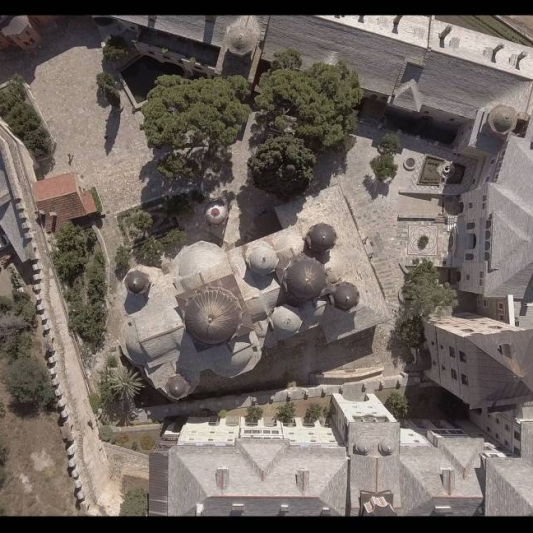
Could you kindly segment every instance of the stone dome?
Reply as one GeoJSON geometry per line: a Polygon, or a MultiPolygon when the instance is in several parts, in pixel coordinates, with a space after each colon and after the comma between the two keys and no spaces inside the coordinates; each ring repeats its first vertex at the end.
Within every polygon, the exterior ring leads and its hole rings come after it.
{"type": "Polygon", "coordinates": [[[208,223],[214,225],[220,225],[224,223],[228,217],[228,209],[225,203],[221,201],[216,201],[210,203],[207,207],[205,212],[205,216],[208,223]]]}
{"type": "Polygon", "coordinates": [[[284,305],[275,308],[271,318],[273,327],[276,332],[282,336],[289,336],[295,334],[302,324],[302,320],[294,308],[284,305]]]}
{"type": "Polygon", "coordinates": [[[176,277],[182,278],[200,271],[202,271],[227,259],[224,252],[217,244],[204,241],[199,241],[191,245],[184,247],[178,254],[174,261],[176,277]]]}
{"type": "Polygon", "coordinates": [[[330,254],[330,258],[325,265],[325,268],[328,280],[331,283],[335,283],[339,282],[342,278],[344,274],[345,268],[345,260],[339,253],[335,253],[337,249],[333,249],[330,254]]]}
{"type": "Polygon", "coordinates": [[[360,297],[359,292],[356,287],[352,283],[346,282],[340,282],[336,287],[333,294],[333,298],[335,307],[341,310],[346,311],[358,305],[360,297]]]}
{"type": "Polygon", "coordinates": [[[381,454],[384,455],[390,455],[394,452],[394,448],[393,443],[388,440],[385,439],[379,442],[378,448],[381,454]]]}
{"type": "Polygon", "coordinates": [[[326,272],[323,265],[315,259],[301,254],[293,259],[289,264],[285,271],[283,281],[285,287],[289,294],[298,300],[307,301],[319,297],[326,286],[327,280],[326,272]]]}
{"type": "Polygon", "coordinates": [[[188,382],[180,374],[176,374],[176,375],[169,378],[165,387],[167,393],[174,398],[178,399],[185,395],[188,391],[190,387],[188,382]]]}
{"type": "Polygon", "coordinates": [[[150,286],[150,280],[147,274],[138,270],[132,270],[126,275],[124,282],[128,292],[135,295],[145,293],[147,292],[150,286]]]}
{"type": "Polygon", "coordinates": [[[185,329],[195,339],[206,344],[217,344],[229,341],[241,323],[242,311],[238,301],[229,291],[219,288],[208,288],[196,293],[193,297],[189,299],[185,307],[184,317],[185,329]]]}
{"type": "Polygon", "coordinates": [[[279,261],[278,257],[274,249],[266,242],[261,242],[254,246],[248,248],[246,255],[246,261],[251,271],[260,275],[265,275],[274,271],[279,261]]]}
{"type": "Polygon", "coordinates": [[[325,252],[333,247],[336,241],[337,237],[335,230],[328,224],[320,223],[311,227],[307,233],[305,241],[309,249],[321,253],[325,252]]]}
{"type": "Polygon", "coordinates": [[[235,55],[244,56],[252,52],[255,48],[257,46],[260,35],[257,27],[253,24],[243,25],[239,20],[238,23],[232,27],[228,29],[227,36],[227,45],[229,52],[235,55]]]}
{"type": "Polygon", "coordinates": [[[506,134],[515,129],[517,122],[517,114],[514,108],[512,107],[499,104],[492,109],[489,114],[488,119],[489,124],[493,131],[499,134],[506,134]]]}
{"type": "Polygon", "coordinates": [[[360,441],[356,443],[354,451],[356,454],[363,455],[368,455],[370,451],[370,445],[365,441],[360,441]]]}

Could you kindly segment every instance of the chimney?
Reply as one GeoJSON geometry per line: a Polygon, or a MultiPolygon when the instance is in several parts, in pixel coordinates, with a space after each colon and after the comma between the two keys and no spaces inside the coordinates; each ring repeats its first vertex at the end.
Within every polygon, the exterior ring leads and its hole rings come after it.
{"type": "Polygon", "coordinates": [[[297,470],[296,477],[296,483],[299,489],[303,492],[307,490],[309,482],[309,470],[305,468],[300,468],[297,470]]]}
{"type": "Polygon", "coordinates": [[[445,28],[439,35],[439,39],[442,41],[448,36],[452,29],[452,26],[448,24],[445,28]]]}
{"type": "Polygon", "coordinates": [[[519,71],[520,67],[519,65],[522,60],[526,58],[528,54],[524,52],[521,52],[518,56],[517,58],[515,67],[516,67],[519,71]]]}
{"type": "Polygon", "coordinates": [[[203,512],[204,506],[203,504],[199,503],[197,503],[196,506],[196,516],[201,516],[203,512]]]}
{"type": "Polygon", "coordinates": [[[233,503],[232,505],[232,509],[231,514],[234,515],[242,515],[242,514],[244,511],[244,504],[237,503],[233,503]]]}
{"type": "Polygon", "coordinates": [[[321,512],[321,516],[331,516],[331,511],[329,507],[323,507],[321,512]]]}
{"type": "Polygon", "coordinates": [[[402,17],[402,15],[396,15],[393,21],[393,33],[398,33],[398,26],[402,17]]]}
{"type": "Polygon", "coordinates": [[[281,504],[279,514],[279,516],[285,516],[288,512],[289,508],[288,504],[281,504]]]}
{"type": "Polygon", "coordinates": [[[148,15],[148,27],[150,28],[154,28],[156,23],[157,15],[148,15]]]}
{"type": "Polygon", "coordinates": [[[364,23],[364,19],[365,15],[360,15],[358,21],[358,22],[363,23],[364,23]]]}
{"type": "Polygon", "coordinates": [[[223,490],[227,489],[227,488],[229,484],[229,469],[226,467],[219,467],[216,471],[216,484],[217,488],[223,490]]]}
{"type": "Polygon", "coordinates": [[[496,63],[496,55],[500,50],[504,48],[504,44],[500,43],[493,49],[492,56],[492,62],[496,63]]]}
{"type": "Polygon", "coordinates": [[[455,487],[455,472],[453,468],[441,468],[441,471],[443,486],[445,490],[448,495],[452,495],[455,487]]]}

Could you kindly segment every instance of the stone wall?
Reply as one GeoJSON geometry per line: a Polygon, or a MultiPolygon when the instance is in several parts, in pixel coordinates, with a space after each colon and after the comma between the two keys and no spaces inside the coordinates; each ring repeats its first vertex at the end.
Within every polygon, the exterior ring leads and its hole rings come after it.
{"type": "Polygon", "coordinates": [[[102,444],[106,453],[109,463],[110,476],[112,480],[121,480],[125,475],[147,479],[149,476],[149,455],[105,442],[102,444]]]}

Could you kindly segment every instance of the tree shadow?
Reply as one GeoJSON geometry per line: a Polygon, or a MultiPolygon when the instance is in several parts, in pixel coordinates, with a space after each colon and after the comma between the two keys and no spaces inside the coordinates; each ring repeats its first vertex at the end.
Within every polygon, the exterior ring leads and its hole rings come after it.
{"type": "Polygon", "coordinates": [[[38,180],[44,179],[46,175],[52,171],[55,165],[55,160],[53,155],[45,160],[39,161],[39,166],[36,172],[36,176],[38,180]]]}
{"type": "Polygon", "coordinates": [[[119,130],[122,112],[122,108],[120,108],[113,106],[110,111],[106,124],[105,143],[104,147],[105,149],[106,155],[109,155],[114,145],[119,130]]]}
{"type": "Polygon", "coordinates": [[[389,192],[390,186],[389,182],[384,182],[366,173],[363,180],[363,184],[365,188],[369,194],[372,200],[374,200],[380,195],[387,196],[389,192]]]}
{"type": "Polygon", "coordinates": [[[347,165],[347,151],[341,150],[329,150],[318,155],[314,170],[314,178],[310,186],[306,192],[306,195],[316,196],[321,190],[330,186],[332,179],[336,176],[346,173],[347,165]]]}
{"type": "Polygon", "coordinates": [[[105,108],[109,107],[111,105],[103,90],[102,90],[98,88],[97,91],[97,103],[100,107],[105,108]]]}

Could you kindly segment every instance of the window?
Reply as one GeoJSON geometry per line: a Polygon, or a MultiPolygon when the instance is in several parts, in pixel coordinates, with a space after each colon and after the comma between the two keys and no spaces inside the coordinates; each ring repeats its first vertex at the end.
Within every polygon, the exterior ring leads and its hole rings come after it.
{"type": "Polygon", "coordinates": [[[440,345],[440,349],[443,350],[443,345],[440,345]]]}
{"type": "Polygon", "coordinates": [[[505,424],[505,429],[506,431],[510,431],[510,428],[508,424],[505,424]]]}
{"type": "Polygon", "coordinates": [[[491,429],[490,426],[487,426],[486,428],[488,433],[491,433],[491,429]]]}
{"type": "Polygon", "coordinates": [[[504,440],[505,446],[509,446],[509,442],[506,440],[504,440]]]}
{"type": "Polygon", "coordinates": [[[470,275],[468,274],[467,273],[466,278],[467,281],[470,280],[470,275]]]}
{"type": "Polygon", "coordinates": [[[453,347],[449,347],[449,353],[450,357],[455,358],[455,349],[453,347]]]}
{"type": "Polygon", "coordinates": [[[462,374],[461,375],[461,381],[463,385],[468,386],[468,377],[466,375],[462,374]]]}
{"type": "Polygon", "coordinates": [[[504,309],[504,305],[503,302],[498,302],[498,304],[497,305],[499,310],[503,310],[504,309]]]}
{"type": "Polygon", "coordinates": [[[498,320],[503,321],[504,321],[504,315],[499,314],[498,316],[498,320]]]}
{"type": "Polygon", "coordinates": [[[463,351],[459,351],[459,357],[461,362],[466,362],[466,355],[463,351]]]}
{"type": "Polygon", "coordinates": [[[500,422],[500,420],[497,416],[496,418],[496,422],[499,426],[500,422]]]}
{"type": "Polygon", "coordinates": [[[520,449],[516,447],[514,447],[514,454],[519,455],[520,455],[520,449]]]}
{"type": "Polygon", "coordinates": [[[514,432],[514,436],[515,440],[518,440],[516,441],[520,442],[520,434],[519,432],[515,430],[514,432]]]}
{"type": "Polygon", "coordinates": [[[431,341],[431,345],[435,345],[435,342],[433,341],[431,341]]]}
{"type": "Polygon", "coordinates": [[[488,306],[488,302],[485,298],[483,301],[483,306],[486,307],[488,306]]]}
{"type": "Polygon", "coordinates": [[[484,278],[484,272],[482,271],[480,271],[479,276],[480,279],[484,278]]]}
{"type": "Polygon", "coordinates": [[[500,438],[499,433],[494,434],[496,435],[496,439],[499,439],[500,438]]]}
{"type": "Polygon", "coordinates": [[[441,365],[442,372],[443,371],[447,370],[446,369],[444,365],[441,365]]]}
{"type": "Polygon", "coordinates": [[[472,261],[474,258],[474,254],[470,253],[465,253],[465,260],[472,261]]]}
{"type": "Polygon", "coordinates": [[[457,380],[457,372],[453,369],[451,369],[451,375],[452,379],[457,380]]]}
{"type": "Polygon", "coordinates": [[[466,228],[469,229],[474,229],[475,227],[475,223],[473,222],[468,222],[466,228]]]}
{"type": "Polygon", "coordinates": [[[470,209],[474,206],[473,205],[470,201],[468,204],[468,208],[470,209]]]}
{"type": "Polygon", "coordinates": [[[434,360],[432,360],[433,367],[434,366],[438,365],[436,364],[438,363],[434,360]]]}

